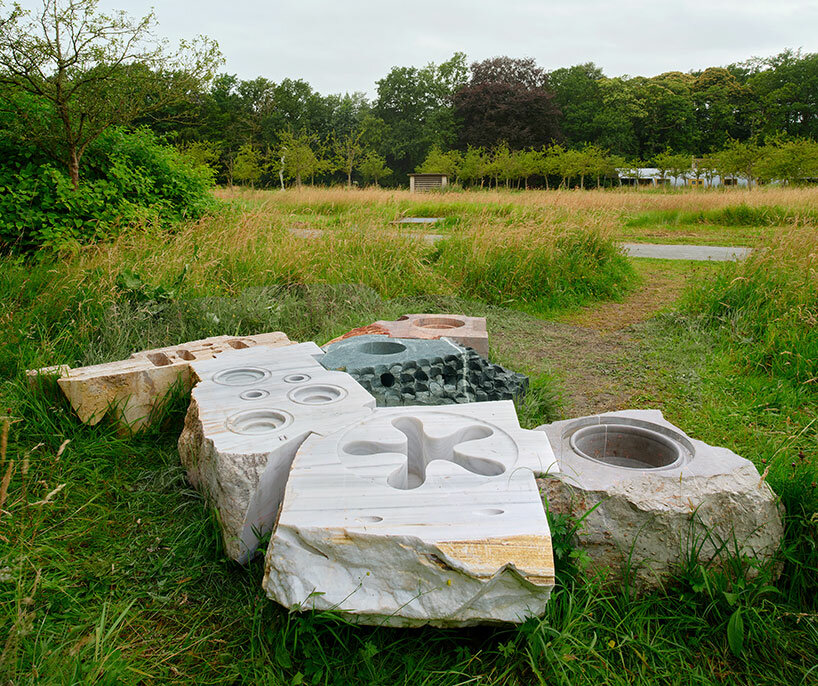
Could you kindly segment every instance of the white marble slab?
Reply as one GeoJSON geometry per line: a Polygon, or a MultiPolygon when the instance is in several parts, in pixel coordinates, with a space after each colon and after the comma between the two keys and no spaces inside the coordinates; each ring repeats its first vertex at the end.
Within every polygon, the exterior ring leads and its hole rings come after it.
{"type": "Polygon", "coordinates": [[[299,449],[292,467],[278,523],[267,553],[264,586],[268,595],[287,607],[338,611],[361,623],[407,626],[426,624],[453,626],[492,622],[519,622],[542,612],[555,582],[550,532],[534,476],[558,471],[550,445],[541,432],[521,430],[512,401],[440,407],[382,408],[358,422],[327,437],[311,437],[299,449]]]}
{"type": "Polygon", "coordinates": [[[179,452],[191,482],[202,492],[217,511],[227,553],[233,559],[244,562],[254,555],[260,540],[272,529],[283,494],[292,459],[301,443],[312,434],[328,434],[368,416],[375,408],[375,400],[349,374],[324,369],[317,360],[323,353],[313,342],[281,348],[255,348],[225,353],[213,359],[190,364],[196,384],[192,392],[192,401],[179,442],[179,452]]]}

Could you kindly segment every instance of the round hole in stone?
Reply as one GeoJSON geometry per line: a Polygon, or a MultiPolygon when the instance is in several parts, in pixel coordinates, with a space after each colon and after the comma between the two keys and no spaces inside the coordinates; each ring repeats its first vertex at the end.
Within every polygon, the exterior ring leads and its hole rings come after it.
{"type": "Polygon", "coordinates": [[[292,416],[282,410],[268,409],[257,409],[237,413],[228,418],[226,424],[227,428],[237,434],[256,435],[276,432],[289,424],[293,421],[292,416]]]}
{"type": "Polygon", "coordinates": [[[283,382],[290,384],[296,384],[303,383],[310,380],[311,378],[309,375],[301,373],[295,373],[283,377],[283,382]]]}
{"type": "Polygon", "coordinates": [[[270,377],[271,373],[265,369],[249,367],[240,367],[220,371],[214,375],[213,381],[218,384],[230,386],[238,386],[249,385],[260,381],[270,377]]]}
{"type": "Polygon", "coordinates": [[[269,391],[264,390],[260,389],[253,389],[242,392],[239,397],[244,400],[257,400],[265,398],[269,396],[269,391]]]}
{"type": "Polygon", "coordinates": [[[427,317],[418,319],[413,324],[421,328],[442,329],[450,329],[459,328],[465,326],[465,321],[456,318],[438,317],[427,317]]]}
{"type": "Polygon", "coordinates": [[[570,437],[571,447],[581,456],[613,466],[632,469],[657,469],[667,467],[679,461],[683,455],[682,446],[672,438],[646,428],[621,424],[600,424],[581,428],[570,437]]]}
{"type": "Polygon", "coordinates": [[[484,508],[486,509],[477,510],[474,514],[485,516],[496,516],[504,514],[504,510],[497,508],[484,508]]]}
{"type": "Polygon", "coordinates": [[[362,516],[357,518],[357,521],[367,524],[368,523],[377,523],[383,521],[383,517],[377,516],[362,516]]]}
{"type": "Polygon", "coordinates": [[[347,391],[340,387],[328,384],[313,384],[300,387],[291,391],[287,396],[295,403],[307,405],[324,405],[332,403],[342,399],[347,395],[347,391]]]}
{"type": "Polygon", "coordinates": [[[383,341],[370,341],[362,344],[358,349],[361,353],[373,355],[388,355],[397,354],[406,351],[406,346],[398,342],[385,340],[383,341]]]}
{"type": "Polygon", "coordinates": [[[395,378],[393,374],[387,372],[380,375],[380,379],[381,385],[388,388],[393,386],[395,382],[395,378]]]}

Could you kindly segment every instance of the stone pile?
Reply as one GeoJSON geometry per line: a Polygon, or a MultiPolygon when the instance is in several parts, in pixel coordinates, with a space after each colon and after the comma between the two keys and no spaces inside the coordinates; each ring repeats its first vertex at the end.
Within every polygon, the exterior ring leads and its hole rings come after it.
{"type": "Polygon", "coordinates": [[[627,411],[558,422],[530,431],[521,428],[511,399],[522,396],[528,379],[489,362],[485,322],[456,315],[407,315],[396,322],[380,322],[320,348],[314,343],[294,344],[281,332],[239,338],[221,337],[136,353],[127,360],[77,369],[48,368],[30,373],[33,380],[53,374],[81,419],[92,425],[108,415],[124,430],[145,427],[175,383],[193,391],[178,450],[189,479],[216,512],[227,556],[243,564],[257,554],[265,554],[264,588],[269,597],[291,609],[336,610],[356,622],[391,626],[458,626],[498,622],[519,622],[542,613],[554,585],[555,572],[546,508],[582,520],[576,542],[591,559],[591,571],[644,590],[670,581],[692,554],[705,562],[722,553],[769,560],[784,534],[777,498],[751,463],[728,450],[690,438],[655,411],[627,411]]]}

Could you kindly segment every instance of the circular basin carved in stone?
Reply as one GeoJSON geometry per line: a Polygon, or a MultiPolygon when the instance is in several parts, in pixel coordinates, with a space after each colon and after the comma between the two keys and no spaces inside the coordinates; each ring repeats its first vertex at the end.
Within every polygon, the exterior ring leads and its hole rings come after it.
{"type": "Polygon", "coordinates": [[[240,412],[229,417],[226,423],[227,428],[234,433],[245,435],[256,435],[275,432],[290,424],[293,420],[292,416],[283,410],[269,409],[264,408],[240,412]]]}
{"type": "Polygon", "coordinates": [[[305,405],[324,405],[336,402],[342,399],[347,395],[347,391],[341,387],[329,384],[312,384],[310,385],[301,386],[289,392],[288,396],[293,402],[305,405]]]}
{"type": "Polygon", "coordinates": [[[406,346],[396,341],[384,340],[368,341],[362,345],[357,349],[362,353],[373,355],[389,355],[401,353],[406,350],[406,346]]]}
{"type": "Polygon", "coordinates": [[[213,376],[213,382],[221,385],[232,386],[241,386],[253,384],[268,378],[272,375],[268,370],[252,367],[238,367],[220,371],[213,376]]]}
{"type": "Polygon", "coordinates": [[[414,325],[421,328],[438,329],[453,329],[465,326],[465,322],[462,320],[454,318],[440,317],[424,317],[413,322],[414,325]]]}
{"type": "Polygon", "coordinates": [[[661,433],[642,427],[622,424],[607,423],[582,427],[570,436],[570,444],[576,453],[586,458],[616,467],[635,469],[660,469],[672,466],[681,460],[685,453],[683,446],[672,438],[661,433]]]}

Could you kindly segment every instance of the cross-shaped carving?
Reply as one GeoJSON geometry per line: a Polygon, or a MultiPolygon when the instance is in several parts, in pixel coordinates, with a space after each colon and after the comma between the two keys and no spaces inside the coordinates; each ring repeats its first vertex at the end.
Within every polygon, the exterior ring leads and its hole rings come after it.
{"type": "Polygon", "coordinates": [[[387,452],[400,452],[406,456],[406,462],[387,477],[387,483],[392,487],[405,490],[419,487],[425,482],[427,465],[436,460],[443,460],[452,462],[473,473],[485,476],[495,476],[503,473],[506,469],[501,463],[491,459],[467,455],[456,448],[463,443],[483,439],[493,435],[494,431],[487,426],[475,424],[461,428],[443,436],[431,436],[425,429],[423,420],[417,417],[400,417],[392,421],[392,425],[406,437],[406,444],[396,451],[382,443],[370,441],[355,441],[344,446],[344,452],[355,455],[375,455],[387,452]]]}

